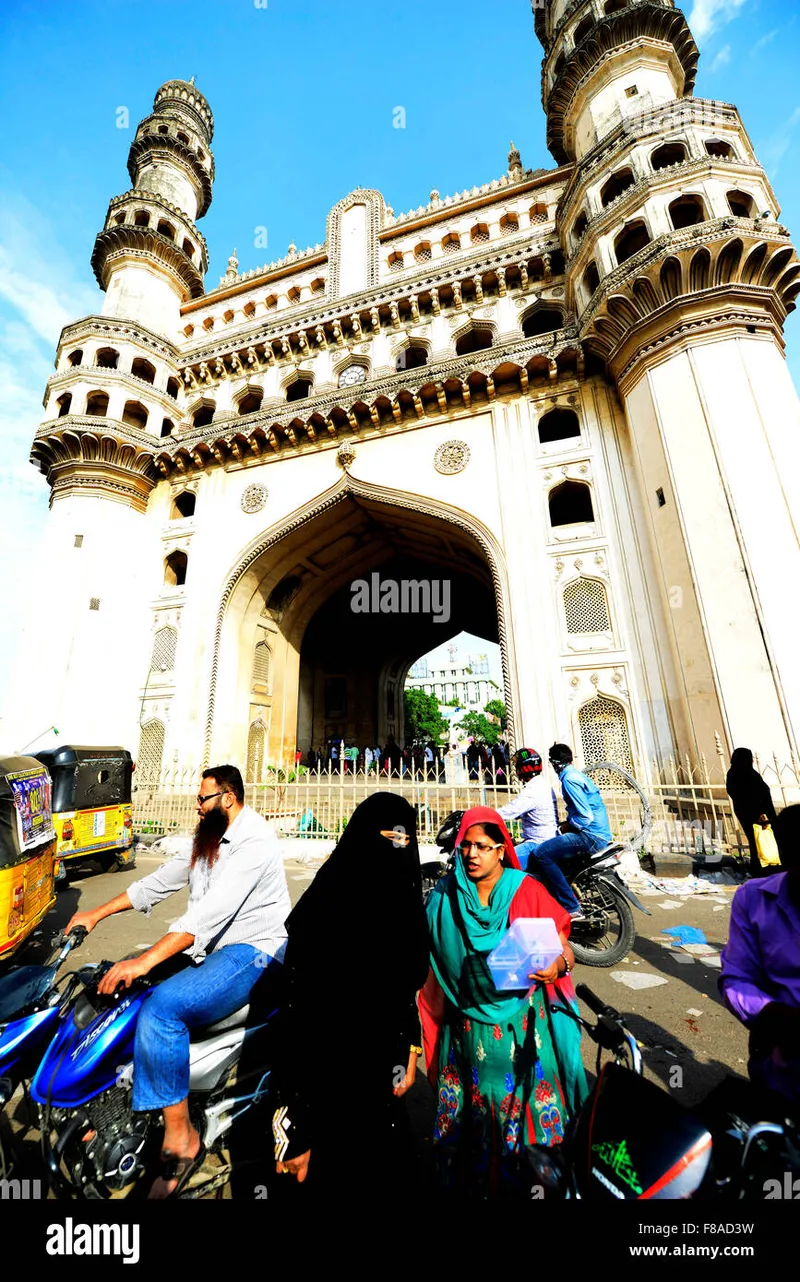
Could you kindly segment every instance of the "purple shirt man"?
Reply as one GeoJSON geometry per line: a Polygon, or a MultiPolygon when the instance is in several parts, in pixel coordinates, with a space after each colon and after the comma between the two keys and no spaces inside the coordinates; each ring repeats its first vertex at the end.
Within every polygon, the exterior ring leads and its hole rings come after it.
{"type": "MultiPolygon", "coordinates": [[[[749,1072],[753,1082],[800,1103],[800,866],[795,870],[797,847],[794,840],[791,847],[782,844],[782,860],[790,870],[765,879],[755,879],[738,888],[732,904],[729,940],[722,954],[720,986],[726,1005],[751,1031],[749,1072]]],[[[775,821],[778,840],[800,820],[800,807],[792,807],[775,821]],[[786,832],[777,831],[784,814],[786,832]]]]}

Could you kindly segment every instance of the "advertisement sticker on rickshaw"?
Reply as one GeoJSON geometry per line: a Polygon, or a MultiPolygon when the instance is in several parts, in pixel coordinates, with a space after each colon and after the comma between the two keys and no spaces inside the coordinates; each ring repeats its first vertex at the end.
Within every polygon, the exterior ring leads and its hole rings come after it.
{"type": "Polygon", "coordinates": [[[20,849],[25,852],[55,837],[52,815],[52,785],[48,772],[34,769],[7,775],[11,787],[15,808],[20,849]]]}

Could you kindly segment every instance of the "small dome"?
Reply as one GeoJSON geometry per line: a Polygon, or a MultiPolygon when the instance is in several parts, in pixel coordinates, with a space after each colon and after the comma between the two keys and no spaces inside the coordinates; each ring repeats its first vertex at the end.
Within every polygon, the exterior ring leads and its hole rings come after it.
{"type": "Polygon", "coordinates": [[[176,79],[164,83],[157,91],[154,101],[154,113],[162,112],[167,109],[180,111],[199,125],[209,144],[213,137],[213,115],[206,99],[192,81],[176,79]]]}

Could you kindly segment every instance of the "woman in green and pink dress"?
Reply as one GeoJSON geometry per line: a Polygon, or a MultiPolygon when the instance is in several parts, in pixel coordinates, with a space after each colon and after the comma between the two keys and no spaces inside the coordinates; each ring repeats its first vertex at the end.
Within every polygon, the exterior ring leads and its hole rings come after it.
{"type": "Polygon", "coordinates": [[[426,906],[431,944],[431,971],[419,1000],[428,1073],[438,1097],[434,1141],[447,1186],[483,1195],[515,1190],[522,1166],[518,1160],[526,1145],[552,1146],[563,1141],[566,1125],[588,1092],[580,1055],[580,1027],[568,1016],[550,1009],[568,1004],[577,1009],[569,973],[574,960],[567,941],[571,919],[540,883],[521,871],[510,835],[497,811],[479,807],[465,812],[456,841],[456,870],[437,884],[426,906]],[[486,959],[517,917],[551,917],[556,923],[564,953],[549,969],[530,977],[531,988],[518,991],[496,990],[486,959]]]}

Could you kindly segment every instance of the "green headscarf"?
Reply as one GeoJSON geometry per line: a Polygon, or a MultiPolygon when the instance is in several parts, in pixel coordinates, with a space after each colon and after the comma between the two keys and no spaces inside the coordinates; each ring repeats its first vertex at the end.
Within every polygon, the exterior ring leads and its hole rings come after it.
{"type": "MultiPolygon", "coordinates": [[[[455,871],[438,882],[429,899],[426,909],[431,940],[431,964],[445,995],[467,1018],[493,1025],[514,1014],[527,1003],[528,989],[516,991],[497,991],[486,961],[488,954],[500,943],[508,928],[511,902],[528,875],[517,868],[505,866],[499,880],[493,888],[487,905],[481,904],[476,888],[465,872],[462,859],[457,856],[455,871]]],[[[465,815],[457,843],[471,823],[484,821],[474,818],[466,822],[473,811],[465,815]]],[[[490,811],[491,821],[505,829],[499,816],[490,811]]]]}

